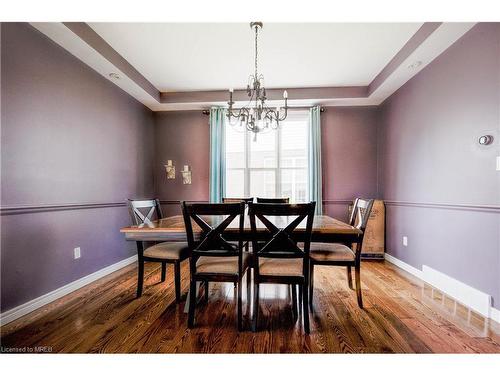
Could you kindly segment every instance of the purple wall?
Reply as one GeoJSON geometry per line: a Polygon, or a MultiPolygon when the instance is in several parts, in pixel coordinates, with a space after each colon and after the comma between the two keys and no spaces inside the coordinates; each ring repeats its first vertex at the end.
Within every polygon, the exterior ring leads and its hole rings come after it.
{"type": "Polygon", "coordinates": [[[322,156],[324,213],[347,221],[347,201],[351,201],[355,197],[377,198],[377,107],[328,107],[322,115],[322,156]]]}
{"type": "Polygon", "coordinates": [[[1,310],[5,311],[134,254],[134,244],[125,242],[118,228],[129,224],[128,212],[122,203],[129,197],[153,195],[153,115],[151,111],[27,24],[1,23],[1,145],[2,149],[1,172],[1,207],[1,310]],[[112,203],[108,208],[76,209],[57,211],[31,212],[21,206],[38,207],[43,204],[112,203]],[[81,246],[82,255],[79,260],[73,260],[73,247],[81,246]],[[14,214],[8,214],[5,208],[17,208],[14,214]]]}
{"type": "Polygon", "coordinates": [[[500,24],[479,24],[389,98],[381,107],[379,126],[379,193],[387,201],[387,248],[389,253],[419,269],[425,264],[493,296],[495,306],[500,306],[500,175],[495,169],[495,158],[498,154],[500,129],[500,24]],[[495,145],[481,149],[475,141],[480,134],[496,134],[495,145]],[[453,207],[429,208],[419,203],[449,204],[453,207]],[[474,205],[496,206],[496,209],[474,209],[474,205]],[[402,247],[402,235],[408,235],[408,247],[402,247]]]}
{"type": "MultiPolygon", "coordinates": [[[[377,110],[373,107],[329,107],[322,115],[322,146],[324,195],[325,211],[332,215],[346,220],[347,214],[347,202],[356,196],[375,197],[377,193],[377,164],[376,160],[377,136],[377,110]]],[[[178,112],[155,112],[155,191],[163,202],[165,215],[180,214],[178,203],[171,201],[186,200],[208,200],[209,162],[209,136],[208,117],[199,111],[182,111],[178,112]],[[178,173],[175,180],[167,180],[163,166],[169,159],[173,160],[177,168],[181,168],[185,164],[192,166],[193,185],[183,185],[178,173]]]]}
{"type": "Polygon", "coordinates": [[[155,161],[154,170],[155,192],[162,202],[163,214],[168,216],[180,214],[180,206],[178,201],[182,200],[201,201],[209,201],[209,151],[210,147],[208,117],[200,111],[184,111],[180,112],[155,112],[155,161]],[[192,172],[192,185],[184,185],[179,172],[184,165],[190,165],[192,172]],[[172,160],[176,168],[176,179],[167,180],[164,165],[167,164],[167,160],[172,160]]]}

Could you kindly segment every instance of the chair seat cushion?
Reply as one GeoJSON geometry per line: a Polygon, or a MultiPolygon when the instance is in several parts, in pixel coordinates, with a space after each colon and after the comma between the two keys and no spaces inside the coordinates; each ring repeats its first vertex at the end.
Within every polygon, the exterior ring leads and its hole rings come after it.
{"type": "Polygon", "coordinates": [[[303,276],[303,258],[262,258],[262,256],[259,260],[259,274],[267,276],[303,276]]]}
{"type": "Polygon", "coordinates": [[[311,243],[310,250],[310,258],[314,260],[319,262],[324,261],[324,262],[337,261],[355,261],[355,255],[353,251],[348,247],[342,244],[330,243],[311,243]]]}
{"type": "Polygon", "coordinates": [[[169,260],[176,260],[185,259],[189,254],[189,248],[187,242],[162,242],[147,248],[144,252],[144,256],[154,258],[169,260]]]}
{"type": "MultiPolygon", "coordinates": [[[[238,275],[238,256],[225,256],[221,257],[205,256],[200,256],[197,261],[196,266],[196,274],[208,273],[213,274],[238,275]]],[[[246,252],[243,252],[242,257],[242,261],[243,271],[248,267],[250,258],[250,254],[246,252]]]]}

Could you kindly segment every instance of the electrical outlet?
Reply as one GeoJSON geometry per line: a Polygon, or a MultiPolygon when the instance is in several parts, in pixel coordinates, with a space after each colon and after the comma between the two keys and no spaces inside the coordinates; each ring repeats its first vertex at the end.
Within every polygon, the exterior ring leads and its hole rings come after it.
{"type": "Polygon", "coordinates": [[[408,240],[407,236],[403,236],[402,239],[403,246],[406,246],[404,247],[408,246],[408,240]]]}
{"type": "Polygon", "coordinates": [[[80,247],[76,247],[75,249],[74,247],[74,259],[79,259],[81,256],[81,251],[80,247]]]}

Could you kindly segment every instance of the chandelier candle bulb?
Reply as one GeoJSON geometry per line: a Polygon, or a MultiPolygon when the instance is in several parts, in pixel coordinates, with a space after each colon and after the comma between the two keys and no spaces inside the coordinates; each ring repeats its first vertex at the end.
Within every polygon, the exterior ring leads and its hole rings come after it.
{"type": "Polygon", "coordinates": [[[283,92],[283,98],[286,99],[288,98],[288,94],[286,90],[283,92]]]}

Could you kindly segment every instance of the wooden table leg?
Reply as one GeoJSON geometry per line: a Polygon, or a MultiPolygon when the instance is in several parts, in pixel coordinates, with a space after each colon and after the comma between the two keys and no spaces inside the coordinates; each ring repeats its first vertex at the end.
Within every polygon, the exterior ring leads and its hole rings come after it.
{"type": "Polygon", "coordinates": [[[138,256],[138,273],[137,288],[136,297],[138,298],[142,296],[143,287],[144,273],[144,264],[143,253],[144,249],[142,241],[136,241],[138,256]]]}

